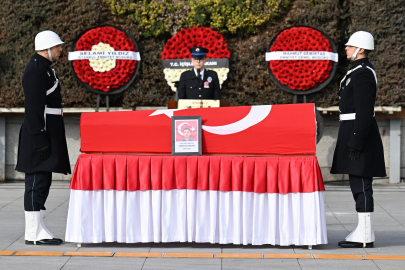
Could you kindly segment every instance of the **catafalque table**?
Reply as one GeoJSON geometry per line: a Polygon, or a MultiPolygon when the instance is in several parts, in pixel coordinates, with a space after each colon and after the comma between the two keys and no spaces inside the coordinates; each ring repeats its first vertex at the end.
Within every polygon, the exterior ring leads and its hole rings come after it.
{"type": "MultiPolygon", "coordinates": [[[[150,153],[149,155],[133,153],[112,154],[107,152],[80,155],[73,173],[65,241],[80,243],[121,242],[125,243],[146,242],[205,242],[227,244],[319,245],[327,243],[324,201],[324,185],[317,159],[313,154],[314,150],[316,130],[308,133],[308,127],[303,128],[305,123],[295,129],[293,136],[305,140],[306,136],[301,135],[311,133],[314,142],[300,148],[301,154],[293,153],[295,144],[278,147],[290,155],[273,154],[265,147],[267,143],[262,141],[258,149],[268,151],[268,155],[252,156],[228,153],[224,155],[210,153],[211,149],[207,142],[205,152],[211,155],[195,156],[171,156],[167,154],[150,153]]],[[[81,118],[82,152],[85,145],[85,152],[96,152],[106,146],[97,146],[97,141],[110,136],[116,128],[113,124],[121,127],[119,118],[125,118],[125,133],[118,131],[114,149],[124,148],[127,132],[135,135],[136,124],[128,125],[129,113],[133,116],[137,112],[125,112],[127,114],[117,113],[112,119],[112,113],[93,113],[81,118]],[[82,133],[87,130],[99,135],[98,139],[92,139],[82,133]],[[97,119],[106,124],[101,128],[97,119]]],[[[289,129],[288,123],[280,121],[281,125],[273,125],[271,129],[273,140],[282,141],[289,129]]],[[[259,137],[269,131],[262,125],[261,129],[254,130],[259,137]]],[[[198,109],[187,112],[203,115],[204,120],[205,111],[210,109],[198,109]]],[[[168,116],[160,116],[162,126],[169,125],[168,116]]],[[[228,152],[239,151],[237,143],[231,151],[227,145],[228,152]]],[[[142,144],[146,144],[153,139],[144,138],[142,144]]],[[[208,136],[203,133],[204,138],[216,140],[208,136]]],[[[137,148],[132,141],[130,147],[137,148]]],[[[156,128],[156,122],[149,123],[156,128]]],[[[312,105],[313,120],[315,118],[312,105]]]]}

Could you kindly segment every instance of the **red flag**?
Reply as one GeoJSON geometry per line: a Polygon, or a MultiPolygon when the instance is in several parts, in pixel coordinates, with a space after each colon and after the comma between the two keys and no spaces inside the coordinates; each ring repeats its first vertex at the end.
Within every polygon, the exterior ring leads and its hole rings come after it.
{"type": "Polygon", "coordinates": [[[294,155],[312,154],[316,153],[316,125],[314,104],[290,104],[288,105],[271,105],[213,108],[173,110],[138,111],[83,113],[81,119],[81,152],[89,152],[167,154],[171,154],[171,116],[202,116],[202,130],[203,154],[259,155],[294,155]]]}

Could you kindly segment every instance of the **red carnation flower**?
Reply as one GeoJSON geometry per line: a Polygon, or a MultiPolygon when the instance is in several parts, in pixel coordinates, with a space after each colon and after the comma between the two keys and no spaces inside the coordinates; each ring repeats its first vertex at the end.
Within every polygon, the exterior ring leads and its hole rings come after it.
{"type": "Polygon", "coordinates": [[[209,28],[195,26],[191,28],[183,29],[178,33],[170,39],[167,42],[161,55],[163,60],[170,59],[191,59],[191,54],[188,49],[197,46],[201,47],[205,47],[210,50],[206,58],[218,58],[222,57],[229,58],[230,54],[226,43],[221,35],[209,28]],[[224,52],[220,55],[216,52],[219,50],[224,52]]]}

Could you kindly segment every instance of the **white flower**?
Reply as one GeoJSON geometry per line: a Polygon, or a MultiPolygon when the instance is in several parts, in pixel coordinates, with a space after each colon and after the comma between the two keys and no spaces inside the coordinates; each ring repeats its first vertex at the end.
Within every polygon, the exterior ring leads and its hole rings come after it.
{"type": "MultiPolygon", "coordinates": [[[[111,70],[115,68],[116,66],[116,60],[114,59],[90,59],[89,62],[94,71],[99,72],[106,72],[111,70]]],[[[92,51],[114,51],[114,48],[107,44],[101,42],[96,45],[92,45],[92,51]]]]}

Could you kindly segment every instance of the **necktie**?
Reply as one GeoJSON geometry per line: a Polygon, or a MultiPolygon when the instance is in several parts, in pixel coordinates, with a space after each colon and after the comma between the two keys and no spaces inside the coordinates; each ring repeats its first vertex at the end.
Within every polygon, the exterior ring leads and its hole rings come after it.
{"type": "Polygon", "coordinates": [[[197,75],[198,81],[200,86],[202,86],[201,72],[199,68],[197,71],[197,75]]]}

